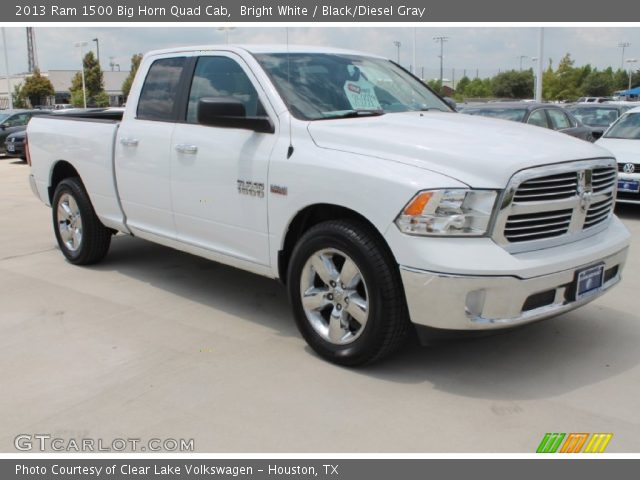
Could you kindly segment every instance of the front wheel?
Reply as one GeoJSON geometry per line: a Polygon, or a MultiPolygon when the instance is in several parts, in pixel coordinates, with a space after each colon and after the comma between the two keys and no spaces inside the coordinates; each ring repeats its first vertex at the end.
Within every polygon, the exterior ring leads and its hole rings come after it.
{"type": "Polygon", "coordinates": [[[386,356],[399,347],[406,336],[409,324],[405,300],[398,268],[383,242],[367,224],[355,221],[328,221],[315,226],[305,233],[293,251],[288,274],[288,287],[298,328],[309,345],[324,358],[341,365],[354,366],[373,362],[386,356]]]}
{"type": "Polygon", "coordinates": [[[103,259],[108,251],[111,240],[112,232],[102,224],[97,217],[82,183],[78,177],[64,179],[58,185],[55,191],[52,205],[53,225],[56,238],[61,251],[70,262],[77,265],[86,265],[95,263],[103,259]]]}

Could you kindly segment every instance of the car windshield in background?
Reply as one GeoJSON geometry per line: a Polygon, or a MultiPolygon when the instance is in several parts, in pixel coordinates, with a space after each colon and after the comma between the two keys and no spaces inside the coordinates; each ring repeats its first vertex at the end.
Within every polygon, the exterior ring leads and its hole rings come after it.
{"type": "Polygon", "coordinates": [[[477,109],[462,110],[462,113],[473,115],[477,115],[508,120],[519,122],[523,122],[526,113],[526,109],[510,108],[475,108],[477,109]]]}
{"type": "Polygon", "coordinates": [[[256,54],[257,59],[273,81],[279,92],[295,117],[306,120],[314,120],[373,115],[378,115],[386,113],[431,110],[451,111],[451,109],[421,82],[388,60],[353,55],[302,53],[279,53],[275,54],[256,54]]]}
{"type": "Polygon", "coordinates": [[[640,140],[640,113],[631,113],[624,116],[614,125],[610,129],[605,136],[605,138],[629,139],[640,140]]]}
{"type": "Polygon", "coordinates": [[[607,127],[617,120],[618,116],[618,110],[614,108],[601,107],[595,106],[590,106],[586,107],[575,107],[568,110],[584,124],[594,127],[607,127]]]}

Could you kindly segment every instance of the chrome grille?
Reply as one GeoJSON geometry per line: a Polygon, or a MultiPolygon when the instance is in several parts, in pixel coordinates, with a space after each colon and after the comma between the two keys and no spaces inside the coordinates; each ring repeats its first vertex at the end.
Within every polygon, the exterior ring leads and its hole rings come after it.
{"type": "Polygon", "coordinates": [[[615,168],[597,168],[592,170],[592,185],[594,193],[600,192],[607,191],[614,187],[617,181],[617,173],[615,168]]]}
{"type": "Polygon", "coordinates": [[[606,220],[609,216],[614,206],[614,197],[610,193],[609,197],[592,204],[588,210],[585,218],[584,229],[590,228],[599,224],[606,220]]]}
{"type": "Polygon", "coordinates": [[[534,202],[542,200],[550,200],[574,197],[578,184],[578,177],[576,172],[568,172],[561,174],[548,176],[537,178],[523,182],[517,190],[514,197],[514,202],[534,202]]]}
{"type": "Polygon", "coordinates": [[[566,209],[564,210],[544,212],[530,214],[514,215],[508,217],[504,233],[506,238],[511,242],[519,242],[562,235],[567,232],[572,218],[572,209],[566,209]]]}
{"type": "Polygon", "coordinates": [[[524,251],[562,244],[596,233],[606,227],[606,221],[611,217],[615,201],[617,178],[617,165],[613,159],[598,159],[538,167],[522,171],[513,176],[503,196],[501,207],[495,222],[493,239],[508,250],[514,252],[524,251]]]}

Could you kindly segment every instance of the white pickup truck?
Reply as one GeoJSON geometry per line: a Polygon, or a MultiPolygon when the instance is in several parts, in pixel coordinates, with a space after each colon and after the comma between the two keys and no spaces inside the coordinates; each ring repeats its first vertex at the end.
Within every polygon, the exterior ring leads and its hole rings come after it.
{"type": "Polygon", "coordinates": [[[604,149],[546,129],[456,113],[419,80],[389,60],[372,55],[323,48],[202,46],[151,52],[145,56],[132,87],[124,114],[114,113],[37,117],[27,126],[32,189],[52,209],[54,230],[60,249],[70,262],[81,265],[103,260],[115,232],[132,235],[283,281],[288,287],[295,320],[306,341],[320,356],[342,365],[358,365],[380,359],[398,347],[410,331],[417,330],[422,340],[442,331],[481,331],[514,327],[560,314],[590,301],[619,282],[627,254],[629,233],[613,213],[616,193],[616,160],[604,149]]]}

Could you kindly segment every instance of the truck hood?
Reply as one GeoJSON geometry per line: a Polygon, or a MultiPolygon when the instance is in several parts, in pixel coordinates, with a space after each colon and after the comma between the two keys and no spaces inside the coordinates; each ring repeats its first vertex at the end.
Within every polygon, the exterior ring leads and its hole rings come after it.
{"type": "Polygon", "coordinates": [[[521,169],[553,163],[612,156],[609,152],[588,142],[546,129],[509,121],[462,114],[433,111],[386,114],[382,116],[332,120],[324,120],[309,122],[308,131],[318,147],[380,158],[412,165],[446,175],[475,188],[504,188],[512,175],[521,169]]]}

